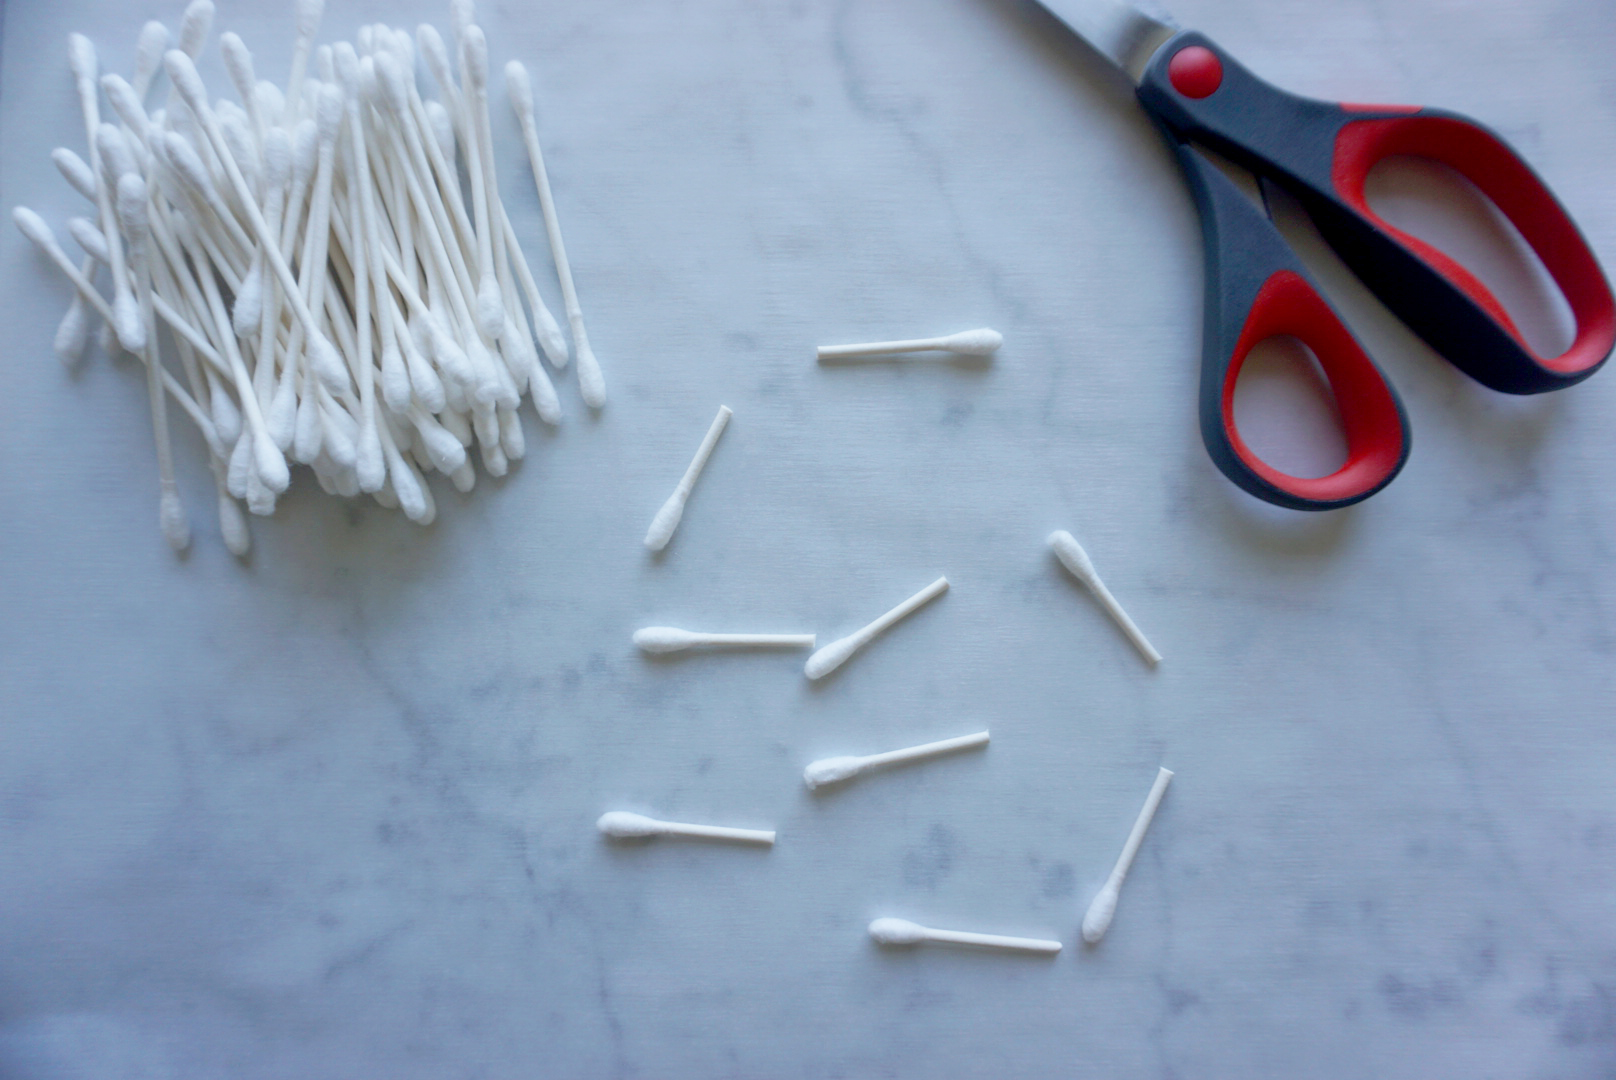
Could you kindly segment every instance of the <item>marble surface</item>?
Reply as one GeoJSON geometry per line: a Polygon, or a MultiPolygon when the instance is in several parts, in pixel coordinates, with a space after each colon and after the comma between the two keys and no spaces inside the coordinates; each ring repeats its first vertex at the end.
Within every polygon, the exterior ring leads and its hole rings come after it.
{"type": "MultiPolygon", "coordinates": [[[[1178,171],[1129,93],[1035,9],[1007,0],[554,0],[541,4],[483,3],[495,63],[528,61],[580,292],[613,397],[591,418],[567,379],[558,431],[528,419],[528,460],[464,497],[439,484],[435,526],[324,496],[305,472],[239,564],[218,540],[197,439],[178,450],[196,545],[177,560],[160,538],[142,378],[99,355],[70,377],[49,347],[67,289],[12,229],[0,241],[7,422],[0,426],[0,1074],[8,1078],[351,1077],[1607,1077],[1616,1072],[1615,487],[1616,374],[1537,400],[1506,399],[1467,382],[1387,315],[1295,219],[1287,224],[1342,312],[1402,391],[1416,434],[1404,475],[1364,506],[1319,517],[1276,511],[1237,492],[1208,462],[1193,424],[1202,270],[1198,226],[1178,171]],[[819,685],[802,678],[802,653],[643,658],[628,639],[639,625],[846,633],[943,572],[953,590],[819,685]],[[1007,335],[997,362],[818,367],[814,344],[986,326],[1007,335]],[[613,807],[780,831],[775,850],[602,844],[592,822],[613,807]],[[986,727],[992,748],[809,795],[799,773],[816,756],[881,750],[986,727]],[[864,924],[880,915],[1066,941],[1053,961],[871,945],[864,924]],[[1080,948],[1076,929],[1160,763],[1178,771],[1101,947],[1080,948]],[[1072,529],[1167,660],[1150,672],[1042,543],[1052,528],[1072,529]],[[720,402],[736,414],[667,553],[648,558],[639,541],[720,402]]],[[[1176,1],[1174,12],[1280,86],[1324,97],[1435,103],[1480,117],[1510,138],[1558,191],[1608,266],[1616,260],[1616,11],[1606,0],[1176,1]]],[[[32,205],[57,224],[79,209],[46,157],[54,144],[83,145],[62,45],[69,30],[91,32],[111,69],[126,70],[143,20],[178,21],[178,0],[8,0],[0,72],[0,203],[32,205]]],[[[289,56],[291,6],[224,3],[215,30],[236,29],[271,73],[289,56]]],[[[329,0],[325,41],[371,20],[448,22],[438,3],[329,0]]],[[[538,214],[507,112],[497,111],[500,168],[519,231],[537,238],[538,214]]],[[[1555,315],[1521,276],[1517,298],[1550,335],[1555,315]]],[[[1385,182],[1388,203],[1420,203],[1417,180],[1385,182]]]]}

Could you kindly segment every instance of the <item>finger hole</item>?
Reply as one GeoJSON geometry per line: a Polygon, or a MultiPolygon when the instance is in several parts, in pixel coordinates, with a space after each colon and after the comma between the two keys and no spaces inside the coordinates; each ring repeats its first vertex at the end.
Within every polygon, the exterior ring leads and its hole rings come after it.
{"type": "Polygon", "coordinates": [[[1240,368],[1233,399],[1234,418],[1240,437],[1248,449],[1271,468],[1293,477],[1308,479],[1329,476],[1345,466],[1348,448],[1335,398],[1314,351],[1295,336],[1279,335],[1262,340],[1251,349],[1240,368]]]}

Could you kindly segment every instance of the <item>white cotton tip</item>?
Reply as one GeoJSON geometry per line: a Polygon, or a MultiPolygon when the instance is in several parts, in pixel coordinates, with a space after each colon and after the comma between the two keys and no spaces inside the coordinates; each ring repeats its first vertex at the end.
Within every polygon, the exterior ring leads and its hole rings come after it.
{"type": "Polygon", "coordinates": [[[375,46],[375,24],[367,24],[360,27],[356,34],[355,43],[358,53],[363,56],[368,56],[372,54],[375,46]]]}
{"type": "Polygon", "coordinates": [[[402,510],[409,520],[424,524],[427,516],[427,502],[418,475],[407,464],[401,469],[394,469],[391,474],[392,485],[402,510]]]}
{"type": "Polygon", "coordinates": [[[292,379],[284,378],[278,381],[268,407],[264,411],[265,426],[271,440],[283,454],[292,448],[295,436],[297,401],[292,379]]]}
{"type": "Polygon", "coordinates": [[[93,84],[98,74],[98,60],[95,47],[89,38],[82,34],[71,33],[68,40],[69,64],[75,78],[81,81],[88,81],[93,84]]]}
{"type": "Polygon", "coordinates": [[[241,558],[248,554],[251,544],[247,523],[238,503],[226,493],[220,493],[218,507],[220,530],[227,548],[234,556],[241,558]]]}
{"type": "Polygon", "coordinates": [[[425,106],[432,129],[433,136],[445,161],[452,163],[455,159],[456,142],[453,122],[446,107],[442,103],[435,100],[425,101],[425,106]]]}
{"type": "Polygon", "coordinates": [[[336,81],[335,65],[331,45],[319,45],[315,51],[315,67],[322,81],[329,84],[336,81]]]}
{"type": "Polygon", "coordinates": [[[418,425],[417,429],[433,466],[445,475],[452,475],[467,462],[466,449],[454,435],[439,424],[427,422],[418,425]]]}
{"type": "Polygon", "coordinates": [[[345,108],[343,94],[340,88],[328,82],[321,85],[317,99],[315,116],[319,138],[322,144],[334,143],[338,136],[343,120],[345,108]]]}
{"type": "Polygon", "coordinates": [[[868,933],[873,940],[882,945],[912,945],[921,943],[927,940],[926,928],[907,920],[888,917],[876,919],[869,924],[868,933]]]}
{"type": "Polygon", "coordinates": [[[408,89],[402,67],[395,58],[384,52],[376,55],[373,59],[374,71],[381,93],[380,103],[389,115],[401,115],[408,107],[408,89]]]}
{"type": "Polygon", "coordinates": [[[1113,919],[1117,905],[1119,892],[1114,884],[1108,881],[1090,905],[1083,920],[1081,932],[1085,941],[1093,945],[1101,940],[1107,931],[1113,919]]]}
{"type": "Polygon", "coordinates": [[[217,434],[222,442],[234,444],[239,438],[242,430],[242,417],[236,402],[226,389],[222,379],[211,383],[209,409],[217,434]]]}
{"type": "Polygon", "coordinates": [[[198,116],[204,115],[209,108],[206,89],[198,73],[191,55],[183,49],[170,49],[164,56],[164,68],[180,97],[198,116]]]}
{"type": "Polygon", "coordinates": [[[497,478],[507,474],[509,466],[508,460],[500,446],[496,443],[491,446],[486,444],[480,445],[480,452],[484,467],[489,474],[497,478]]]}
{"type": "Polygon", "coordinates": [[[987,356],[996,352],[1003,343],[1002,335],[991,328],[979,328],[951,335],[944,339],[945,347],[950,351],[965,355],[987,356]]]}
{"type": "Polygon", "coordinates": [[[294,428],[293,458],[302,464],[312,464],[321,453],[323,438],[323,426],[320,419],[320,410],[315,394],[307,393],[299,397],[294,428]]]}
{"type": "Polygon", "coordinates": [[[562,418],[561,404],[554,386],[535,353],[529,369],[528,383],[529,391],[540,419],[551,426],[559,425],[562,418]]]}
{"type": "Polygon", "coordinates": [[[89,165],[72,150],[64,147],[58,147],[52,151],[51,156],[62,175],[75,190],[89,201],[94,202],[98,199],[96,179],[89,165]]]}
{"type": "Polygon", "coordinates": [[[90,324],[90,315],[82,297],[75,293],[74,299],[59,324],[54,341],[54,350],[61,362],[70,367],[77,365],[82,359],[88,344],[90,324]]]}
{"type": "Polygon", "coordinates": [[[237,336],[246,339],[257,333],[261,323],[263,311],[263,281],[261,261],[255,260],[243,278],[235,298],[232,314],[232,325],[237,336]]]}
{"type": "Polygon", "coordinates": [[[474,0],[450,0],[451,26],[457,38],[462,38],[475,22],[475,5],[474,0]]]}
{"type": "Polygon", "coordinates": [[[170,34],[165,24],[155,20],[146,22],[137,38],[134,84],[144,89],[161,63],[163,54],[169,46],[170,34]]]}
{"type": "Polygon", "coordinates": [[[513,106],[519,118],[527,118],[534,114],[534,99],[529,72],[519,60],[510,60],[505,67],[506,88],[513,106]]]}
{"type": "Polygon", "coordinates": [[[252,99],[257,82],[251,54],[240,36],[233,32],[225,32],[219,39],[220,50],[228,76],[244,103],[252,99]]]}
{"type": "Polygon", "coordinates": [[[219,118],[227,149],[249,186],[256,189],[261,173],[260,159],[257,146],[248,121],[245,117],[232,112],[222,112],[219,118]]]}
{"type": "Polygon", "coordinates": [[[172,491],[164,491],[160,498],[159,518],[161,531],[172,549],[177,552],[182,552],[189,546],[191,537],[191,527],[182,502],[177,493],[172,491]]]}
{"type": "Polygon", "coordinates": [[[816,680],[830,673],[847,661],[864,643],[855,635],[834,642],[816,651],[805,664],[805,675],[812,680],[816,680]]]}
{"type": "Polygon", "coordinates": [[[163,141],[171,164],[182,183],[207,202],[212,203],[216,198],[209,173],[196,149],[186,137],[176,132],[170,132],[163,141]]]}
{"type": "Polygon", "coordinates": [[[333,47],[333,55],[338,79],[345,96],[351,98],[356,97],[359,92],[359,57],[353,45],[347,42],[338,42],[333,47]]]}
{"type": "Polygon", "coordinates": [[[149,233],[147,186],[143,178],[135,172],[123,174],[119,181],[116,193],[116,213],[121,229],[134,247],[144,246],[149,233]]]}
{"type": "Polygon", "coordinates": [[[356,448],[357,452],[355,467],[359,482],[360,490],[366,493],[375,493],[381,489],[386,479],[386,464],[375,422],[367,416],[361,426],[356,448]]]}
{"type": "Polygon", "coordinates": [[[429,323],[433,354],[444,373],[464,386],[476,382],[476,375],[469,358],[438,318],[433,317],[429,323]]]}
{"type": "Polygon", "coordinates": [[[112,306],[114,318],[114,327],[118,342],[123,349],[131,353],[139,353],[144,350],[146,343],[146,330],[145,323],[141,316],[138,304],[133,294],[127,291],[115,296],[112,306]]]}
{"type": "Polygon", "coordinates": [[[433,77],[443,91],[447,92],[455,86],[449,63],[447,50],[440,34],[431,24],[423,23],[418,26],[416,34],[416,43],[419,51],[433,77]]]}
{"type": "Polygon", "coordinates": [[[468,87],[478,94],[486,92],[489,78],[489,67],[486,35],[480,26],[472,24],[466,27],[461,39],[464,50],[465,62],[465,77],[468,87]]]}
{"type": "Polygon", "coordinates": [[[359,98],[362,103],[372,105],[385,105],[376,70],[374,56],[367,55],[360,59],[357,71],[358,80],[357,85],[359,98]]]}
{"type": "Polygon", "coordinates": [[[282,126],[285,120],[286,102],[284,92],[274,83],[267,80],[259,80],[254,87],[254,96],[259,113],[265,125],[271,128],[282,126]]]}
{"type": "Polygon", "coordinates": [[[267,437],[253,439],[254,464],[258,476],[266,487],[277,494],[286,490],[289,483],[289,469],[283,455],[272,439],[267,437]]]}
{"type": "Polygon", "coordinates": [[[99,328],[96,335],[97,344],[103,354],[109,358],[115,358],[123,353],[117,342],[115,333],[110,324],[103,323],[99,328]]]}
{"type": "Polygon", "coordinates": [[[635,813],[616,811],[603,814],[597,821],[597,829],[604,835],[614,838],[639,838],[659,835],[663,830],[662,824],[655,820],[635,813]]]}
{"type": "Polygon", "coordinates": [[[653,519],[644,540],[647,549],[654,552],[663,550],[669,542],[681,519],[684,511],[687,496],[682,490],[676,490],[661,507],[653,519]]]}
{"type": "Polygon", "coordinates": [[[294,129],[291,140],[292,152],[292,183],[294,187],[306,184],[313,175],[317,164],[319,138],[317,125],[312,119],[306,118],[298,122],[294,129]]]}
{"type": "Polygon", "coordinates": [[[1090,583],[1095,580],[1096,571],[1088,555],[1071,534],[1064,530],[1057,530],[1048,537],[1047,542],[1064,566],[1075,576],[1086,583],[1090,583]]]}
{"type": "Polygon", "coordinates": [[[391,411],[402,414],[407,411],[412,397],[412,387],[402,352],[395,342],[388,342],[383,348],[381,355],[381,386],[384,400],[391,411]]]}
{"type": "Polygon", "coordinates": [[[20,231],[32,241],[43,248],[58,246],[52,230],[40,215],[25,206],[16,206],[13,211],[13,218],[20,231]]]}
{"type": "Polygon", "coordinates": [[[348,370],[339,352],[324,334],[317,333],[308,341],[306,350],[316,374],[331,392],[338,393],[346,391],[350,382],[348,370]]]}
{"type": "Polygon", "coordinates": [[[244,431],[236,441],[227,465],[226,478],[226,486],[228,493],[238,499],[246,498],[249,477],[253,472],[253,434],[244,431]]]}
{"type": "Polygon", "coordinates": [[[199,54],[206,41],[215,14],[215,6],[211,0],[192,0],[185,10],[181,21],[178,49],[192,58],[199,54]]]}
{"type": "Polygon", "coordinates": [[[450,475],[450,479],[457,491],[461,493],[466,493],[474,490],[476,479],[475,468],[469,460],[450,475]]]}
{"type": "Polygon", "coordinates": [[[311,40],[316,36],[323,14],[324,0],[297,0],[295,11],[296,36],[305,40],[311,40]]]}
{"type": "Polygon", "coordinates": [[[119,178],[138,171],[133,155],[121,131],[112,125],[104,122],[97,129],[96,144],[100,156],[103,173],[110,186],[116,185],[119,178]]]}
{"type": "Polygon", "coordinates": [[[632,636],[633,643],[644,651],[653,654],[664,654],[685,650],[703,642],[702,636],[683,629],[672,627],[655,626],[638,629],[632,636]]]}
{"type": "Polygon", "coordinates": [[[271,516],[275,510],[277,494],[267,486],[256,473],[249,473],[246,501],[249,512],[256,516],[271,516]]]}
{"type": "Polygon", "coordinates": [[[811,790],[827,785],[841,782],[851,778],[860,772],[864,766],[864,759],[856,756],[844,756],[819,760],[812,763],[804,770],[805,785],[811,790]]]}
{"type": "Polygon", "coordinates": [[[519,461],[525,457],[525,436],[520,415],[512,409],[501,408],[498,412],[500,424],[500,446],[509,461],[519,461]]]}
{"type": "Polygon", "coordinates": [[[149,120],[137,93],[131,84],[115,73],[108,73],[100,79],[101,88],[118,117],[139,137],[144,139],[149,125],[149,120]]]}
{"type": "Polygon", "coordinates": [[[75,217],[68,220],[68,231],[75,241],[85,253],[104,265],[110,265],[110,256],[105,236],[95,223],[84,217],[75,217]]]}
{"type": "Polygon", "coordinates": [[[497,340],[503,332],[506,320],[501,292],[495,274],[486,274],[480,283],[477,298],[477,311],[479,326],[484,336],[492,340],[497,340]]]}
{"type": "Polygon", "coordinates": [[[284,128],[274,127],[269,130],[263,142],[264,179],[271,190],[284,189],[290,181],[293,168],[293,149],[290,136],[284,128]]]}
{"type": "Polygon", "coordinates": [[[590,408],[597,409],[603,408],[606,401],[606,389],[604,379],[598,363],[586,339],[577,342],[577,370],[581,397],[590,408]]]}
{"type": "Polygon", "coordinates": [[[409,380],[414,396],[427,411],[434,414],[442,411],[446,404],[446,395],[442,381],[426,359],[415,348],[405,349],[405,362],[409,380]]]}

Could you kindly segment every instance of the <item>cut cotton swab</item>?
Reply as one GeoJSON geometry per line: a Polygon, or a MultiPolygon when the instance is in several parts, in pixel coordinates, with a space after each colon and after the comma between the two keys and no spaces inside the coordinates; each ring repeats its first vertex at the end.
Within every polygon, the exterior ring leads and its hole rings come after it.
{"type": "Polygon", "coordinates": [[[1102,582],[1087,554],[1068,531],[1060,530],[1049,535],[1048,543],[1064,566],[1076,577],[1086,585],[1147,661],[1154,666],[1160,662],[1161,656],[1149,642],[1102,582]]]}
{"type": "Polygon", "coordinates": [[[1089,907],[1082,923],[1082,937],[1091,944],[1096,943],[1104,936],[1114,916],[1120,888],[1129,870],[1152,818],[1173,775],[1171,771],[1160,768],[1154,783],[1126,841],[1122,852],[1108,879],[1089,907]]]}
{"type": "Polygon", "coordinates": [[[644,541],[646,547],[652,551],[659,551],[666,547],[682,517],[687,500],[733,413],[727,406],[720,406],[717,414],[689,466],[673,492],[655,516],[649,528],[644,541]]]}
{"type": "Polygon", "coordinates": [[[989,356],[996,352],[1003,342],[1002,335],[990,328],[980,328],[940,337],[817,347],[817,359],[825,360],[926,351],[944,351],[973,356],[989,356]]]}
{"type": "Polygon", "coordinates": [[[662,836],[685,837],[773,845],[776,833],[771,830],[756,830],[669,822],[661,821],[630,812],[617,811],[604,814],[598,819],[597,826],[601,833],[613,839],[632,839],[662,836]]]}
{"type": "Polygon", "coordinates": [[[812,762],[804,771],[804,780],[810,790],[847,780],[861,772],[877,767],[922,759],[989,744],[989,731],[982,732],[873,755],[833,757],[812,762]]]}
{"type": "Polygon", "coordinates": [[[694,632],[672,627],[648,627],[634,632],[633,642],[647,653],[660,654],[707,646],[728,647],[813,647],[817,637],[812,634],[776,634],[710,633],[694,632]]]}
{"type": "Polygon", "coordinates": [[[821,648],[810,657],[805,666],[805,673],[809,679],[818,679],[834,670],[877,635],[947,590],[950,585],[945,577],[940,577],[930,585],[858,631],[821,648]]]}
{"type": "Polygon", "coordinates": [[[910,946],[928,942],[967,945],[1052,955],[1060,952],[1062,947],[1060,941],[933,929],[906,920],[888,917],[876,919],[869,924],[868,933],[878,944],[889,946],[910,946]]]}

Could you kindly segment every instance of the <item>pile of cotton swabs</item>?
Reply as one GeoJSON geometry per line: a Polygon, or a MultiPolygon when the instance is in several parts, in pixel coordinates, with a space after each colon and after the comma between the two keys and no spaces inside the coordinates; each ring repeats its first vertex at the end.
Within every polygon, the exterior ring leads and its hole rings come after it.
{"type": "MultiPolygon", "coordinates": [[[[567,340],[540,296],[496,187],[489,112],[487,41],[468,0],[453,3],[458,81],[442,37],[428,24],[410,34],[376,24],[359,31],[357,43],[313,48],[322,0],[300,0],[291,73],[285,89],[256,77],[250,52],[236,34],[222,34],[219,47],[239,101],[211,102],[194,64],[212,25],[213,3],[195,0],[185,13],[175,50],[162,23],[149,22],[140,34],[133,78],[99,73],[95,47],[81,34],[70,38],[70,61],[84,112],[89,162],[64,147],[52,155],[69,182],[94,205],[94,216],[70,220],[70,232],[89,257],[75,266],[39,214],[18,206],[14,219],[74,283],[78,292],[56,335],[57,354],[74,364],[84,353],[92,312],[112,329],[101,339],[141,358],[145,367],[159,464],[161,528],[176,551],[187,547],[191,530],[175,484],[167,418],[169,398],[198,425],[209,450],[226,544],[240,556],[250,543],[239,499],[255,514],[270,514],[290,481],[288,461],[309,465],[325,491],[349,497],[364,493],[424,524],[436,515],[423,472],[436,468],[464,492],[476,481],[468,454],[474,443],[490,475],[502,475],[525,451],[518,405],[528,392],[542,421],[558,423],[560,403],[534,340],[558,371],[569,362],[567,340]],[[440,100],[423,100],[415,79],[417,47],[438,88],[440,100]],[[163,107],[146,111],[159,67],[172,85],[163,107]],[[111,272],[110,303],[92,281],[99,265],[111,272]],[[178,364],[164,357],[158,327],[166,326],[178,364]],[[121,124],[101,122],[101,92],[121,124]]],[[[581,398],[593,408],[604,404],[604,383],[587,341],[539,149],[527,71],[513,60],[504,73],[530,157],[577,359],[581,398]]]]}

